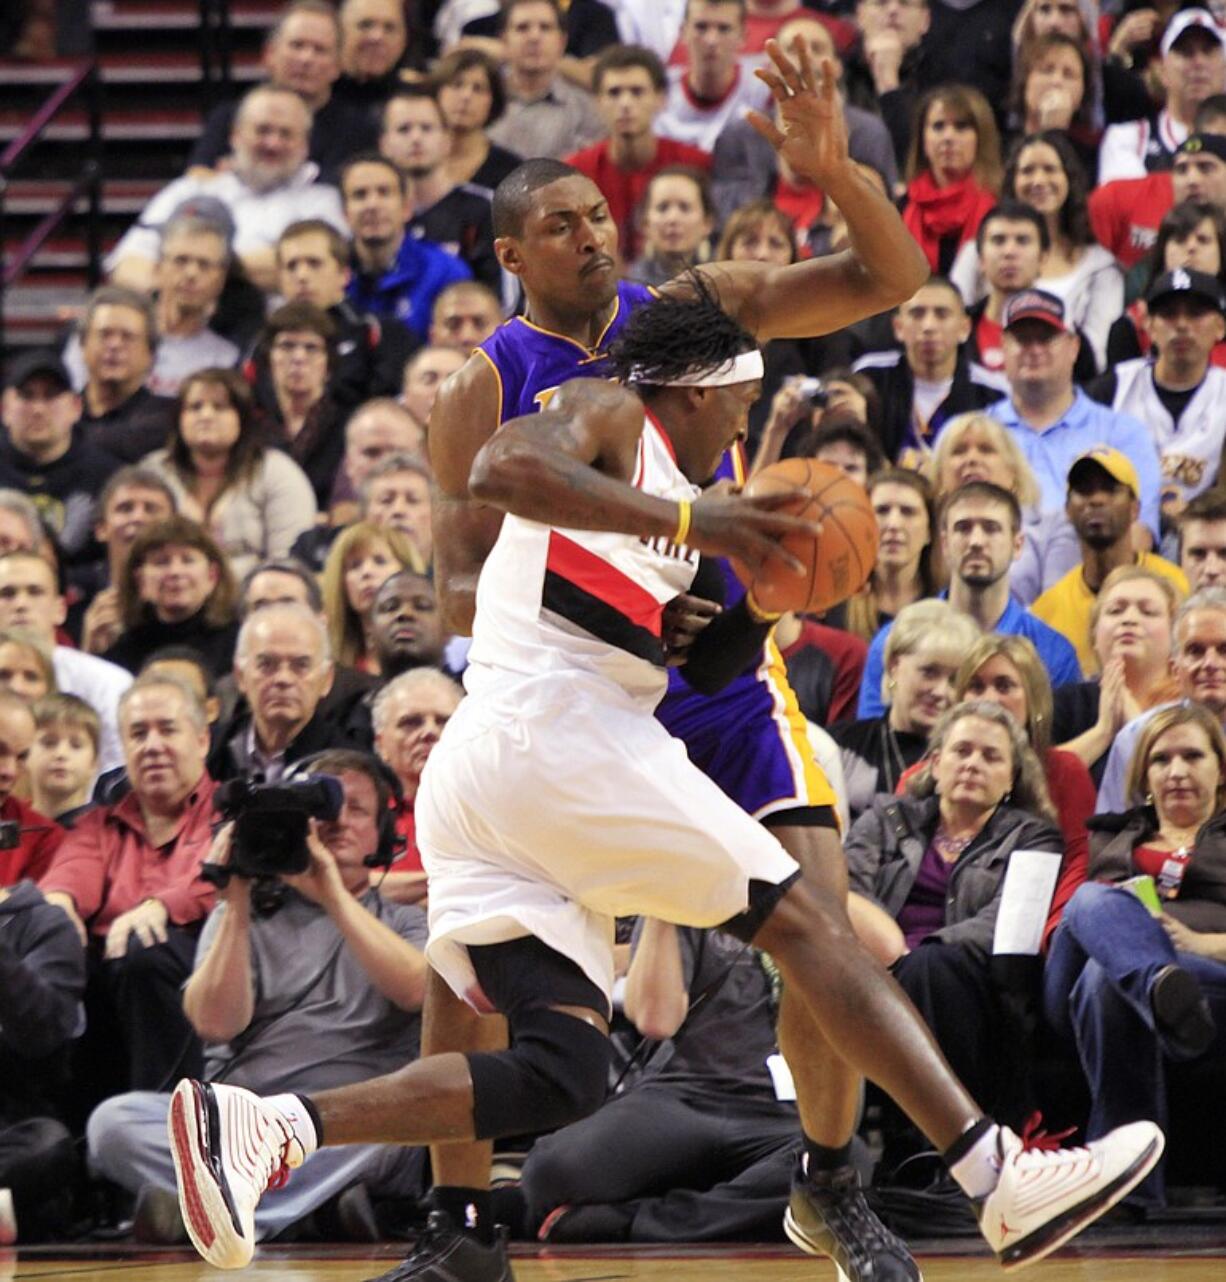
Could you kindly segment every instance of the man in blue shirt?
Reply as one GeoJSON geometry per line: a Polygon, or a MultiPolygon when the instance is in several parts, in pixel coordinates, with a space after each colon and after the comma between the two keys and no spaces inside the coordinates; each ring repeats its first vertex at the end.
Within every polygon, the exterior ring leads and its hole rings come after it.
{"type": "Polygon", "coordinates": [[[1002,347],[1011,396],[990,407],[988,412],[1002,423],[1016,441],[1040,485],[1043,512],[1060,511],[1064,507],[1069,469],[1077,459],[1099,444],[1117,449],[1134,463],[1140,483],[1140,524],[1149,530],[1155,543],[1159,537],[1160,463],[1156,444],[1141,421],[1096,403],[1072,383],[1080,340],[1067,320],[1061,299],[1040,289],[1026,289],[1010,297],[1004,309],[1002,347]]]}
{"type": "Polygon", "coordinates": [[[406,179],[392,162],[376,153],[365,153],[352,159],[342,171],[341,188],[345,216],[353,235],[353,274],[345,293],[359,311],[400,320],[422,343],[426,341],[435,297],[449,284],[472,278],[468,265],[431,242],[406,234],[407,194],[406,179]]]}
{"type": "MultiPolygon", "coordinates": [[[[947,597],[952,606],[973,618],[983,631],[1024,636],[1033,643],[1054,687],[1082,679],[1075,651],[1067,639],[1019,605],[1010,595],[1009,568],[1022,549],[1021,511],[1015,496],[993,483],[973,481],[952,492],[942,504],[939,521],[943,553],[951,575],[947,597]]],[[[890,624],[878,632],[869,649],[857,713],[861,719],[880,715],[886,709],[882,699],[883,655],[890,624]]]]}

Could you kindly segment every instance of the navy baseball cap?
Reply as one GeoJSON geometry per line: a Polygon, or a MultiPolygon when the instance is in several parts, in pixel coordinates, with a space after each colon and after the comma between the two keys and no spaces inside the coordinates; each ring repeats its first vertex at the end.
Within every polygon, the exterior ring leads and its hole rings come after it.
{"type": "Polygon", "coordinates": [[[1024,289],[1012,295],[1005,303],[1002,316],[1002,329],[1006,330],[1023,320],[1038,320],[1062,332],[1072,332],[1066,320],[1063,301],[1056,295],[1040,289],[1024,289]]]}
{"type": "Polygon", "coordinates": [[[1226,296],[1216,276],[1189,268],[1178,268],[1158,276],[1146,294],[1146,302],[1151,307],[1164,301],[1182,296],[1199,298],[1226,315],[1226,296]]]}
{"type": "Polygon", "coordinates": [[[51,349],[38,349],[24,353],[13,360],[6,371],[5,388],[20,387],[29,379],[37,375],[45,375],[59,382],[64,390],[71,390],[72,381],[65,366],[58,353],[51,349]]]}

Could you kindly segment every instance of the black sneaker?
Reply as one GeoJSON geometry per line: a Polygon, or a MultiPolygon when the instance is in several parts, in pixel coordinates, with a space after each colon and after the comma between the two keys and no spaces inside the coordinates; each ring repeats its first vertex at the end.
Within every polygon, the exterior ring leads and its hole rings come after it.
{"type": "Polygon", "coordinates": [[[1159,971],[1151,987],[1150,998],[1156,1025],[1165,1047],[1172,1057],[1181,1060],[1195,1059],[1207,1050],[1216,1036],[1216,1026],[1208,1004],[1198,983],[1192,973],[1173,963],[1159,971]]]}
{"type": "Polygon", "coordinates": [[[833,1172],[806,1174],[799,1164],[784,1221],[784,1230],[793,1243],[808,1254],[829,1256],[837,1266],[841,1282],[922,1282],[922,1274],[903,1241],[887,1230],[865,1200],[857,1172],[850,1165],[833,1172]]]}
{"type": "Polygon", "coordinates": [[[134,1209],[132,1234],[135,1241],[144,1244],[167,1246],[186,1245],[189,1240],[187,1230],[181,1214],[177,1193],[152,1184],[144,1184],[138,1193],[134,1209]]]}
{"type": "Polygon", "coordinates": [[[494,1244],[486,1246],[473,1237],[458,1230],[445,1212],[433,1210],[412,1254],[400,1264],[369,1282],[515,1282],[507,1253],[505,1233],[500,1230],[494,1244]]]}

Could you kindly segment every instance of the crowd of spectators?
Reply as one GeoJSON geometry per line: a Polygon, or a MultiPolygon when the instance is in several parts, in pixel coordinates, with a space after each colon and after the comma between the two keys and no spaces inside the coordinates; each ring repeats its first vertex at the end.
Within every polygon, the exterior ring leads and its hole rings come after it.
{"type": "MultiPolygon", "coordinates": [[[[62,343],[9,361],[0,406],[0,1217],[25,1240],[80,1228],[80,1180],[105,1182],[141,1240],[181,1241],[164,1129],[169,1089],[186,1073],[273,1091],[318,1090],[387,1071],[418,1052],[427,882],[414,841],[413,808],[425,759],[461,698],[466,640],[446,633],[434,591],[427,425],[437,389],[520,303],[495,249],[491,194],[523,157],[564,158],[602,190],[628,276],[652,284],[718,261],[788,262],[841,251],[849,237],[837,207],[788,168],[744,118],[771,101],[757,69],[771,37],[836,66],[852,159],[896,201],[933,274],[897,311],[821,337],[771,339],[745,448],[751,471],[797,455],[828,462],[864,485],[878,523],[878,557],[864,589],[822,617],[784,615],[772,641],[839,796],[857,932],[895,974],[980,1102],[1012,1123],[1035,1103],[1038,1055],[1063,1068],[1067,1120],[1093,1137],[1138,1116],[1167,1120],[1169,1066],[1193,1060],[1206,1107],[1226,1063],[1226,475],[1226,30],[1215,8],[1065,0],[501,0],[452,0],[418,9],[390,0],[289,0],[266,40],[261,83],[210,113],[186,169],[141,210],[62,343]],[[337,816],[311,826],[308,868],[271,887],[226,874],[234,837],[215,815],[220,786],[289,781],[310,770],[335,774],[345,798],[337,816]],[[1040,919],[1021,946],[1002,926],[1014,852],[1043,865],[1040,919]]],[[[640,921],[627,934],[623,1039],[644,1038],[603,1111],[532,1149],[513,1219],[550,1240],[675,1240],[776,1233],[795,1142],[795,1111],[772,1059],[776,980],[768,960],[722,936],[640,921]]],[[[258,1233],[373,1233],[429,1183],[422,1151],[336,1149],[260,1205],[258,1233]]],[[[885,1106],[870,1112],[885,1142],[877,1177],[892,1180],[924,1142],[885,1106]]],[[[1141,1214],[1204,1155],[1175,1134],[1165,1163],[1129,1200],[1141,1214]]]]}

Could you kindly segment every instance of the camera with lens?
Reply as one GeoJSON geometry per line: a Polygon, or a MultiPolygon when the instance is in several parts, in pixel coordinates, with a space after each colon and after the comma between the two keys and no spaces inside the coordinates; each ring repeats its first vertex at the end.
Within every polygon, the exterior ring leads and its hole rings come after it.
{"type": "Polygon", "coordinates": [[[808,399],[815,408],[823,408],[828,404],[829,395],[822,379],[817,377],[803,376],[796,379],[794,385],[801,395],[808,399]]]}
{"type": "Polygon", "coordinates": [[[340,780],[330,775],[317,774],[271,784],[258,784],[237,778],[219,786],[215,806],[223,819],[234,823],[229,864],[219,871],[250,878],[272,878],[305,872],[311,866],[307,842],[310,820],[335,820],[340,814],[345,800],[340,780]]]}
{"type": "Polygon", "coordinates": [[[19,820],[2,820],[0,824],[0,850],[16,849],[21,843],[21,824],[19,820]]]}

